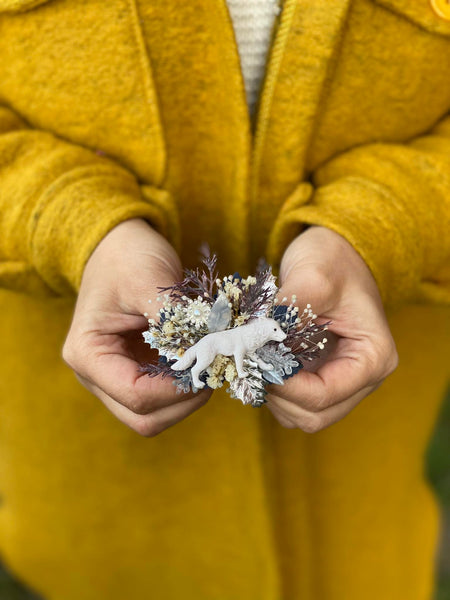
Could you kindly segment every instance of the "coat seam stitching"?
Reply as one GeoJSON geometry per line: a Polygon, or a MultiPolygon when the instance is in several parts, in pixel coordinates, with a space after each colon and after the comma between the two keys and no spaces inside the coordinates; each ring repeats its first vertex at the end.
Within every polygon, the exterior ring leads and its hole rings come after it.
{"type": "Polygon", "coordinates": [[[145,92],[147,104],[147,111],[153,97],[155,101],[155,106],[154,111],[156,119],[156,126],[159,140],[161,141],[161,156],[160,163],[157,168],[157,176],[156,181],[151,183],[157,186],[161,186],[165,178],[167,166],[166,143],[165,137],[163,131],[161,116],[161,109],[157,93],[151,65],[151,59],[145,45],[144,37],[142,32],[136,0],[127,0],[129,8],[136,45],[139,55],[139,60],[143,76],[143,87],[145,92]]]}

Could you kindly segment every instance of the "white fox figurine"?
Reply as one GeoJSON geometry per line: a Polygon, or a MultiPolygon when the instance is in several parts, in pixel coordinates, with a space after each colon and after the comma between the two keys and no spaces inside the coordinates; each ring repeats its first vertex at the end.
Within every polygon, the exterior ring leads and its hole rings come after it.
{"type": "Polygon", "coordinates": [[[243,362],[245,355],[255,361],[264,369],[269,369],[273,366],[263,362],[254,352],[271,340],[281,342],[287,337],[276,320],[265,317],[259,317],[244,325],[223,331],[219,331],[208,334],[188,349],[178,361],[170,366],[175,371],[187,369],[196,359],[196,363],[192,368],[191,372],[194,385],[199,389],[203,388],[205,384],[199,379],[200,374],[211,365],[217,355],[234,356],[238,377],[246,377],[247,373],[244,369],[243,362]]]}

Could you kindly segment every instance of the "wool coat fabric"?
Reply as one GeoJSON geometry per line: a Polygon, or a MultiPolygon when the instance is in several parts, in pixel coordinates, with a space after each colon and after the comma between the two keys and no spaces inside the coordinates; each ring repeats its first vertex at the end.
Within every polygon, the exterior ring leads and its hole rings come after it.
{"type": "Polygon", "coordinates": [[[439,15],[429,0],[285,0],[274,34],[254,124],[249,117],[237,46],[225,0],[0,0],[0,557],[10,570],[48,600],[178,599],[213,600],[431,600],[440,520],[439,505],[424,476],[424,455],[448,380],[450,344],[450,17],[439,15]],[[307,224],[320,224],[343,234],[366,261],[379,286],[400,355],[400,368],[342,421],[314,435],[281,427],[266,408],[245,407],[219,389],[203,409],[153,439],[142,438],[118,421],[79,383],[60,357],[85,263],[100,240],[117,224],[132,217],[144,217],[174,245],[188,268],[197,265],[199,244],[208,240],[220,257],[220,272],[251,274],[260,255],[278,268],[285,247],[307,224]]]}

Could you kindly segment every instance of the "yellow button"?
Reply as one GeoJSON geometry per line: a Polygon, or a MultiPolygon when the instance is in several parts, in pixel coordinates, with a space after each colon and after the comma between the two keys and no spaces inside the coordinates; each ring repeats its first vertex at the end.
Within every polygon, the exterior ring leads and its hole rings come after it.
{"type": "Polygon", "coordinates": [[[450,21],[450,0],[430,0],[431,5],[435,13],[440,17],[446,20],[450,21]]]}

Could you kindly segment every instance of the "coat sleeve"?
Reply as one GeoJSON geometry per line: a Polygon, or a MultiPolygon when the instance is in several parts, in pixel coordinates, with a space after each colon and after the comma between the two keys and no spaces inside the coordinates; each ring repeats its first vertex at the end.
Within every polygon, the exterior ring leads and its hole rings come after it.
{"type": "Polygon", "coordinates": [[[450,303],[450,114],[448,114],[426,134],[404,143],[372,143],[355,147],[334,157],[316,169],[311,178],[313,189],[308,202],[295,201],[295,193],[282,211],[272,231],[268,249],[269,258],[276,265],[293,232],[300,232],[305,225],[318,225],[328,227],[345,237],[359,253],[372,271],[385,304],[393,305],[418,301],[450,303]]]}
{"type": "Polygon", "coordinates": [[[87,148],[70,143],[48,132],[33,129],[9,107],[0,106],[0,287],[31,293],[46,292],[68,295],[78,290],[85,264],[98,243],[118,223],[134,217],[144,218],[179,250],[179,229],[176,209],[169,192],[147,185],[145,199],[134,175],[113,160],[99,155],[87,148]]]}

